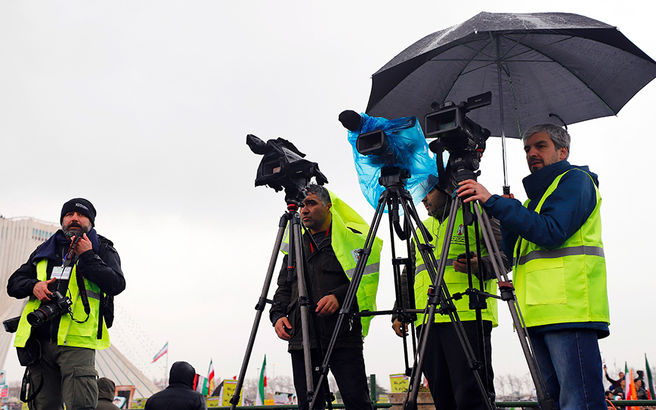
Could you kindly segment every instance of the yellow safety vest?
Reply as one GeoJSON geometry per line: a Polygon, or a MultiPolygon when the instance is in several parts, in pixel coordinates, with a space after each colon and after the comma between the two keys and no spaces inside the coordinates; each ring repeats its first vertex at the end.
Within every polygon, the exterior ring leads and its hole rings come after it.
{"type": "MultiPolygon", "coordinates": [[[[455,270],[452,263],[461,254],[465,253],[465,241],[462,208],[458,208],[453,231],[443,280],[451,295],[459,292],[463,292],[469,287],[467,274],[455,270]]],[[[422,309],[426,307],[428,298],[427,293],[432,282],[422,256],[415,243],[416,266],[414,288],[416,309],[422,309]]],[[[433,237],[432,245],[435,245],[434,251],[436,259],[439,262],[448,222],[448,216],[441,224],[436,218],[430,217],[423,222],[433,237]]],[[[469,296],[463,296],[460,300],[453,300],[459,316],[462,321],[471,321],[476,319],[476,311],[469,309],[469,296]]],[[[486,309],[481,310],[483,320],[488,320],[492,322],[493,326],[497,326],[498,320],[497,299],[488,297],[486,309]]],[[[496,279],[491,279],[484,282],[485,292],[496,295],[496,279]]],[[[476,252],[475,239],[475,230],[472,224],[468,229],[470,251],[476,252]]],[[[448,315],[436,314],[434,322],[438,323],[451,321],[448,315]]],[[[425,319],[423,314],[419,314],[415,323],[416,326],[422,325],[425,319]]],[[[488,255],[487,249],[481,247],[482,256],[488,255]]],[[[473,276],[473,283],[477,289],[478,279],[473,276]]],[[[418,237],[422,238],[419,230],[417,230],[418,237]]]]}
{"type": "MultiPolygon", "coordinates": [[[[601,223],[600,214],[601,196],[595,184],[596,206],[584,224],[560,246],[554,249],[545,248],[520,237],[516,243],[514,255],[518,255],[516,260],[513,278],[519,306],[528,327],[559,323],[582,322],[602,322],[609,323],[609,311],[607,294],[605,261],[601,236],[601,223]]],[[[569,170],[555,178],[544,194],[535,208],[535,212],[540,213],[543,203],[556,189],[561,179],[569,170]]]]}
{"type": "MultiPolygon", "coordinates": [[[[84,321],[87,316],[80,296],[76,278],[76,264],[73,268],[70,276],[67,293],[73,303],[72,307],[73,317],[84,323],[78,323],[72,320],[69,314],[62,314],[59,319],[59,325],[57,337],[57,344],[63,346],[80,347],[101,350],[110,346],[109,336],[103,317],[102,322],[102,339],[97,338],[100,309],[100,296],[102,292],[96,284],[84,279],[90,308],[88,319],[84,321]]],[[[24,347],[31,334],[32,327],[27,320],[27,315],[37,309],[42,303],[33,296],[31,296],[22,312],[14,343],[15,347],[24,347]]],[[[43,259],[38,262],[36,268],[38,281],[47,281],[47,259],[43,259]]]]}
{"type": "MultiPolygon", "coordinates": [[[[337,259],[349,280],[352,280],[359,255],[358,250],[363,248],[369,229],[369,225],[348,205],[340,199],[333,193],[329,191],[332,204],[330,210],[332,216],[331,239],[331,245],[337,259]]],[[[376,237],[366,264],[360,284],[356,292],[356,297],[360,311],[368,310],[376,311],[376,297],[379,280],[380,258],[383,243],[381,239],[376,237]]],[[[363,337],[367,336],[372,316],[361,317],[363,337]]],[[[289,225],[284,236],[281,252],[287,255],[289,247],[289,225]]]]}

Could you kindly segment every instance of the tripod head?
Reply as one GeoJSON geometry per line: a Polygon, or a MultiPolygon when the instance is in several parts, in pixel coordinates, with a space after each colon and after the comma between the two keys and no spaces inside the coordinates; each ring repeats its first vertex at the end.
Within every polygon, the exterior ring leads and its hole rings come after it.
{"type": "Polygon", "coordinates": [[[379,184],[387,189],[392,188],[405,189],[407,180],[411,177],[409,170],[393,166],[387,166],[382,168],[381,169],[381,175],[378,180],[379,184]]]}

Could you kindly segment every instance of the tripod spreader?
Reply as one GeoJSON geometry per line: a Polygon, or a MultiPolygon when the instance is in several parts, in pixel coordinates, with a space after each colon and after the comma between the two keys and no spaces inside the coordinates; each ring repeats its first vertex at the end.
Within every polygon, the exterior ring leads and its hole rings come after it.
{"type": "Polygon", "coordinates": [[[255,310],[262,311],[263,311],[267,303],[272,304],[273,304],[273,300],[265,298],[266,297],[260,297],[255,307],[255,310]]]}

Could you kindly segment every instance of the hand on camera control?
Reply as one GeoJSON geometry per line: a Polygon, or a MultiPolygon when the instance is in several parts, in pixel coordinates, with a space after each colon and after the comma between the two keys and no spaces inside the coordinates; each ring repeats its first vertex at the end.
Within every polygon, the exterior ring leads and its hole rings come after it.
{"type": "Polygon", "coordinates": [[[466,203],[476,200],[478,200],[482,203],[484,203],[492,196],[485,187],[476,181],[472,179],[468,179],[463,181],[459,183],[459,187],[457,191],[459,197],[463,198],[463,202],[466,203]]]}
{"type": "Polygon", "coordinates": [[[52,291],[49,290],[48,285],[54,282],[57,278],[52,278],[46,281],[40,281],[35,284],[33,289],[33,293],[36,298],[42,302],[50,301],[50,296],[52,295],[52,291]]]}

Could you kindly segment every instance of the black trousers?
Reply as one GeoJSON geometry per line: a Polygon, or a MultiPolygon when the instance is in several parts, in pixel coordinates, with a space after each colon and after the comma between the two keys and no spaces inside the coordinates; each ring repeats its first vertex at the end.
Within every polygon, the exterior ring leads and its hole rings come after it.
{"type": "MultiPolygon", "coordinates": [[[[337,348],[333,350],[329,366],[330,370],[336,380],[341,396],[346,408],[350,410],[368,410],[372,409],[367,381],[363,356],[361,348],[337,348]]],[[[303,350],[295,350],[291,352],[294,383],[298,400],[299,410],[307,410],[309,406],[307,396],[303,350]]],[[[318,408],[325,409],[326,395],[326,390],[317,388],[316,384],[319,378],[319,372],[313,372],[314,388],[319,396],[317,402],[321,404],[318,408]]],[[[323,358],[318,348],[311,351],[313,369],[320,367],[323,358]]]]}
{"type": "MultiPolygon", "coordinates": [[[[430,391],[437,408],[441,410],[460,409],[482,409],[486,407],[485,400],[475,379],[473,371],[469,365],[452,323],[436,323],[430,328],[425,355],[422,365],[422,370],[428,382],[430,391]]],[[[484,365],[487,369],[488,379],[486,384],[484,367],[479,371],[489,396],[494,398],[493,370],[491,364],[491,330],[492,326],[490,321],[483,321],[484,344],[486,360],[484,365]]],[[[480,355],[480,340],[476,338],[476,321],[471,321],[461,322],[470,343],[478,360],[482,362],[480,355]]],[[[425,326],[420,326],[417,330],[422,331],[425,326]]]]}

